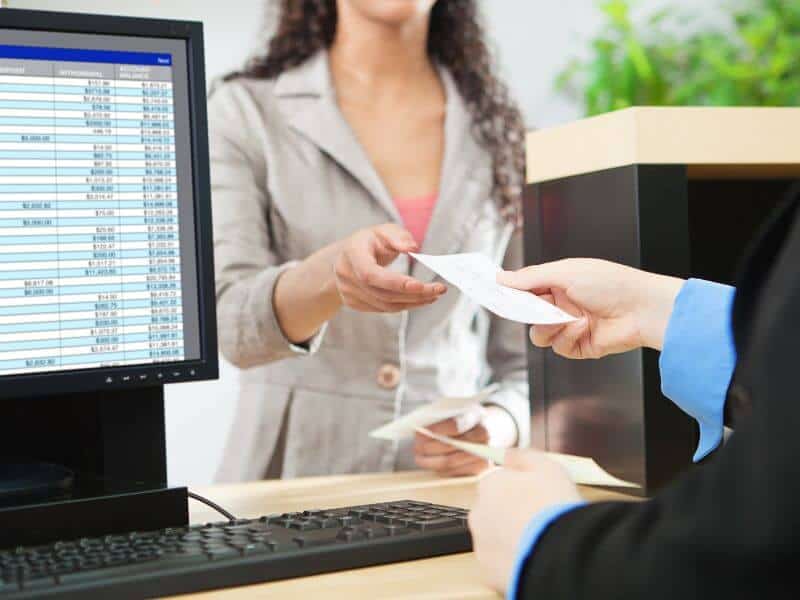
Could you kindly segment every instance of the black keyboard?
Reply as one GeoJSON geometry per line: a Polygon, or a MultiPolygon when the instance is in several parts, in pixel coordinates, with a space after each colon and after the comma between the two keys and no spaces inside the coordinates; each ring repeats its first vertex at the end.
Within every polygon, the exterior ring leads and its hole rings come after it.
{"type": "Polygon", "coordinates": [[[398,501],[328,510],[315,510],[160,530],[110,535],[0,551],[0,598],[78,597],[83,598],[138,598],[159,596],[263,582],[468,551],[471,547],[466,510],[415,501],[398,501]]]}

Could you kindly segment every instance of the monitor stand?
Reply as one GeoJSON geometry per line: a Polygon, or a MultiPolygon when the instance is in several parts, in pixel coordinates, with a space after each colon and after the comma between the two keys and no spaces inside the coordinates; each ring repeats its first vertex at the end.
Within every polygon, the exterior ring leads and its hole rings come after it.
{"type": "Polygon", "coordinates": [[[0,421],[0,548],[117,533],[184,526],[188,523],[187,489],[167,487],[163,385],[87,393],[62,394],[2,400],[3,417],[0,421]]]}
{"type": "Polygon", "coordinates": [[[31,499],[44,499],[62,495],[70,491],[74,483],[75,472],[63,466],[51,463],[8,458],[0,462],[0,502],[26,498],[31,499]]]}

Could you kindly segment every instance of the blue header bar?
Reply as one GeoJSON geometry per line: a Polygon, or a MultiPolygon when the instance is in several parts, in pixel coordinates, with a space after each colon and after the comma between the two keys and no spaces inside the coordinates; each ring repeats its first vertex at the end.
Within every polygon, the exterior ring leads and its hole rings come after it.
{"type": "Polygon", "coordinates": [[[133,64],[138,65],[167,66],[172,66],[172,54],[108,50],[77,49],[65,48],[6,45],[0,45],[0,58],[31,60],[82,62],[93,63],[133,64]]]}

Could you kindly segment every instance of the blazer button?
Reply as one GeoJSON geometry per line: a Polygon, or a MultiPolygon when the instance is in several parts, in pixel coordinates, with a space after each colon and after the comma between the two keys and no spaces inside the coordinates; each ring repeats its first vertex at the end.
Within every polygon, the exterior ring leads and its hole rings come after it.
{"type": "Polygon", "coordinates": [[[401,376],[400,370],[396,365],[388,364],[383,364],[378,371],[377,382],[379,386],[385,389],[394,389],[399,385],[401,376]]]}

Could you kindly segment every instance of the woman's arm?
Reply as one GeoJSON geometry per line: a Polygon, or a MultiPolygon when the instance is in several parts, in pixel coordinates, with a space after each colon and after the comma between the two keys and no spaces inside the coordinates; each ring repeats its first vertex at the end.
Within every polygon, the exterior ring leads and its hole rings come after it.
{"type": "Polygon", "coordinates": [[[266,186],[266,158],[258,149],[258,142],[250,132],[259,126],[259,112],[241,84],[226,84],[213,94],[209,102],[209,133],[213,213],[218,326],[220,349],[227,359],[238,366],[244,368],[293,356],[306,350],[295,347],[282,333],[272,307],[275,284],[282,273],[295,264],[283,261],[276,252],[268,219],[270,198],[266,186]]]}
{"type": "Polygon", "coordinates": [[[336,314],[342,306],[365,312],[398,312],[412,309],[432,303],[446,290],[442,283],[425,284],[411,277],[386,269],[401,253],[416,251],[417,245],[410,233],[397,224],[385,224],[360,231],[340,242],[327,246],[285,272],[279,279],[275,290],[274,305],[278,320],[286,336],[295,343],[301,343],[314,336],[322,325],[336,314]]]}
{"type": "Polygon", "coordinates": [[[257,142],[249,132],[264,124],[258,122],[259,113],[242,85],[228,84],[219,89],[210,100],[210,148],[212,167],[212,197],[215,221],[215,249],[220,346],[226,357],[239,367],[248,367],[313,351],[319,342],[324,324],[343,306],[366,312],[390,312],[410,309],[434,302],[447,288],[441,283],[426,284],[386,268],[400,253],[412,250],[416,247],[410,234],[397,225],[381,225],[360,231],[299,261],[283,261],[275,249],[269,219],[271,198],[266,187],[268,166],[257,142]]]}

